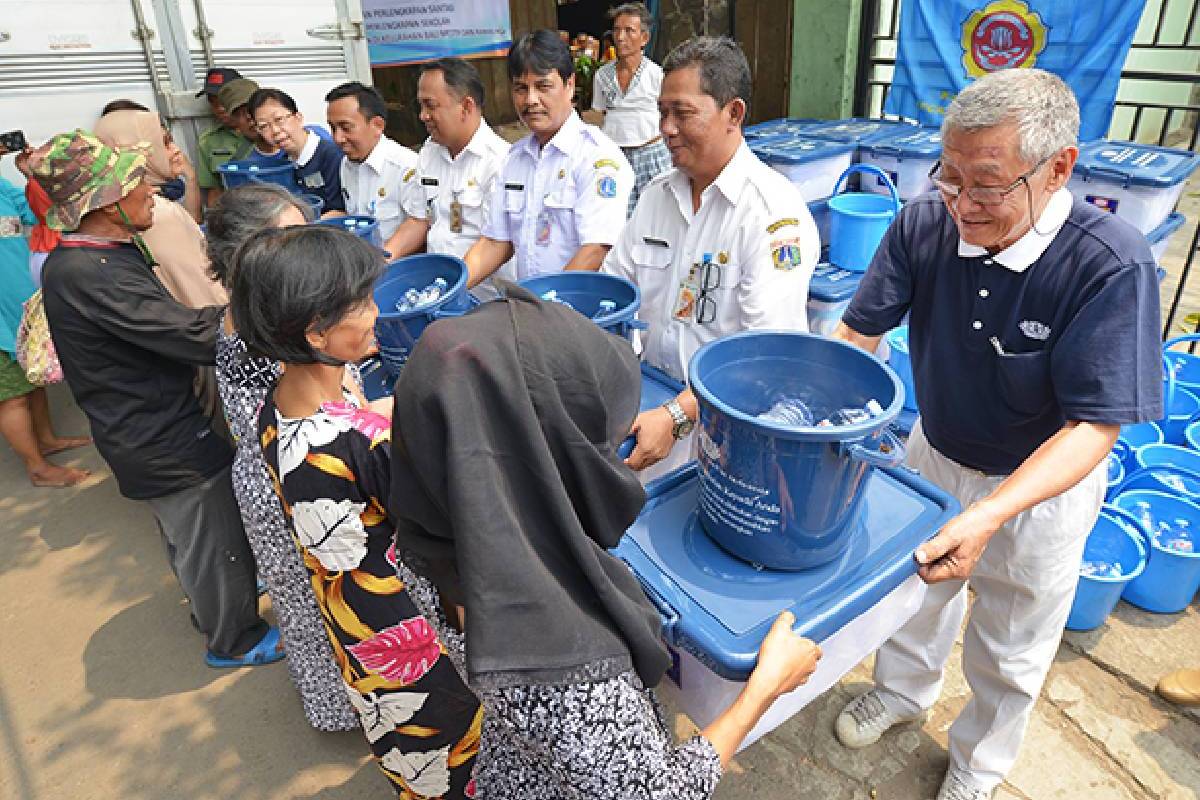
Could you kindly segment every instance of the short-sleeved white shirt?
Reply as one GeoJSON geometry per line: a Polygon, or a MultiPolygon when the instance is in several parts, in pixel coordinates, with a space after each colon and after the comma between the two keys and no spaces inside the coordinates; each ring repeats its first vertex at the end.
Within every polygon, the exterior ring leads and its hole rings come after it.
{"type": "Polygon", "coordinates": [[[386,243],[406,217],[402,204],[402,189],[406,184],[405,178],[417,163],[417,153],[383,135],[363,162],[355,162],[348,158],[342,160],[340,170],[342,192],[347,214],[374,216],[378,222],[380,233],[386,243]]]}
{"type": "Polygon", "coordinates": [[[642,334],[644,360],[683,381],[691,355],[707,342],[745,330],[758,329],[807,330],[806,304],[809,282],[820,253],[819,235],[802,195],[784,176],[763,164],[743,143],[715,181],[702,192],[699,210],[693,213],[690,178],[676,168],[660,175],[644,188],[635,212],[604,262],[603,271],[631,279],[643,293],[638,317],[649,326],[642,334]],[[693,265],[701,262],[710,253],[720,284],[705,294],[716,306],[712,322],[697,322],[695,313],[678,319],[682,291],[693,265]]]}
{"type": "Polygon", "coordinates": [[[498,174],[510,146],[481,119],[479,127],[464,149],[454,159],[446,147],[429,138],[421,148],[415,176],[405,184],[404,209],[408,216],[431,222],[425,249],[432,253],[452,254],[461,257],[480,237],[488,216],[498,174]],[[460,224],[457,233],[453,228],[455,202],[459,205],[460,224]]]}
{"type": "Polygon", "coordinates": [[[620,147],[635,147],[640,146],[660,135],[658,102],[664,73],[660,66],[643,56],[625,92],[621,91],[616,72],[616,61],[605,64],[596,71],[593,80],[593,109],[605,112],[603,131],[620,147]]]}
{"type": "Polygon", "coordinates": [[[483,230],[485,237],[514,244],[515,276],[518,280],[563,269],[583,244],[614,245],[625,222],[628,200],[635,181],[631,166],[619,148],[595,126],[584,124],[574,111],[556,134],[541,148],[532,134],[513,144],[496,182],[489,219],[483,230]]]}

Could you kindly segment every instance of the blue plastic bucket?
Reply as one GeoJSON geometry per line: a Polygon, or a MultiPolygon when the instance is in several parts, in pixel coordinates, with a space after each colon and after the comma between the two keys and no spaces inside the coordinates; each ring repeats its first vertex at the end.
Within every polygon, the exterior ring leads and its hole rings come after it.
{"type": "Polygon", "coordinates": [[[1189,447],[1196,451],[1200,452],[1200,420],[1190,424],[1185,431],[1185,439],[1189,447]]]}
{"type": "MultiPolygon", "coordinates": [[[[1192,393],[1176,377],[1181,370],[1177,367],[1177,358],[1181,354],[1164,352],[1162,358],[1164,382],[1164,397],[1165,417],[1157,422],[1164,432],[1164,442],[1183,446],[1186,442],[1185,435],[1187,427],[1193,422],[1200,418],[1200,397],[1192,393]]],[[[1181,337],[1166,344],[1170,344],[1186,339],[1181,337]]]]}
{"type": "Polygon", "coordinates": [[[871,467],[894,467],[903,461],[904,446],[888,426],[902,410],[903,388],[899,378],[877,358],[849,344],[805,333],[750,331],[712,341],[696,352],[689,365],[689,382],[699,402],[700,523],[710,537],[733,555],[761,566],[785,570],[801,570],[826,564],[848,548],[860,523],[864,484],[871,467]],[[861,408],[873,398],[884,412],[861,423],[842,426],[794,426],[757,418],[781,398],[803,398],[818,421],[840,408],[861,408]]]}
{"type": "Polygon", "coordinates": [[[1159,444],[1163,442],[1163,431],[1155,421],[1134,424],[1128,424],[1123,426],[1113,450],[1121,455],[1126,471],[1132,471],[1138,467],[1134,456],[1137,449],[1148,444],[1159,444]]]}
{"type": "Polygon", "coordinates": [[[1148,444],[1138,449],[1135,454],[1136,470],[1130,471],[1123,482],[1122,491],[1132,489],[1147,489],[1176,494],[1191,498],[1200,498],[1200,453],[1185,447],[1168,444],[1148,444]]]}
{"type": "Polygon", "coordinates": [[[564,301],[577,311],[593,320],[601,327],[610,332],[631,340],[633,329],[644,329],[645,325],[634,318],[640,306],[640,290],[635,284],[622,277],[603,273],[584,271],[563,271],[545,274],[519,281],[520,285],[539,297],[553,291],[558,299],[564,301]],[[616,303],[614,311],[600,314],[600,301],[608,299],[616,303]]]}
{"type": "Polygon", "coordinates": [[[1148,563],[1147,537],[1135,517],[1120,508],[1106,504],[1102,509],[1095,525],[1086,542],[1083,560],[1119,565],[1120,575],[1086,575],[1081,572],[1072,606],[1065,627],[1070,630],[1083,631],[1099,627],[1112,612],[1128,583],[1142,574],[1148,563]]]}
{"type": "Polygon", "coordinates": [[[344,229],[366,240],[375,246],[382,249],[383,243],[377,220],[373,216],[359,215],[345,215],[315,220],[317,224],[325,225],[344,229]]]}
{"type": "Polygon", "coordinates": [[[1123,460],[1115,449],[1106,456],[1107,468],[1107,487],[1105,497],[1106,501],[1110,501],[1117,493],[1124,480],[1125,474],[1125,469],[1123,460]]]}
{"type": "Polygon", "coordinates": [[[901,379],[905,391],[904,408],[915,413],[918,409],[910,353],[908,343],[908,326],[904,325],[892,330],[886,334],[886,339],[889,349],[888,363],[901,379]]]}
{"type": "Polygon", "coordinates": [[[855,164],[842,173],[828,202],[830,213],[830,263],[847,270],[862,272],[866,271],[887,229],[900,210],[900,201],[894,184],[884,171],[871,165],[855,164]],[[853,173],[870,173],[886,182],[890,196],[872,193],[854,192],[838,194],[839,186],[853,173]]]}
{"type": "Polygon", "coordinates": [[[1186,334],[1171,339],[1164,343],[1163,347],[1164,355],[1168,362],[1168,367],[1174,375],[1177,385],[1193,394],[1200,395],[1200,355],[1170,349],[1178,345],[1193,342],[1200,342],[1200,334],[1186,334]]]}
{"type": "MultiPolygon", "coordinates": [[[[1191,602],[1200,586],[1200,553],[1181,553],[1165,549],[1154,541],[1150,531],[1143,525],[1149,544],[1149,562],[1144,572],[1125,586],[1122,595],[1123,599],[1145,610],[1157,613],[1174,613],[1184,610],[1191,602]]],[[[1122,492],[1114,499],[1114,505],[1139,517],[1139,503],[1147,503],[1155,520],[1183,518],[1188,520],[1193,530],[1200,531],[1200,506],[1188,499],[1152,490],[1131,490],[1122,492]]]]}
{"type": "Polygon", "coordinates": [[[228,161],[216,167],[226,189],[231,189],[252,182],[272,183],[280,186],[294,193],[299,191],[295,176],[295,167],[290,161],[277,165],[267,165],[252,161],[228,161]]]}
{"type": "Polygon", "coordinates": [[[439,254],[421,254],[399,259],[391,264],[374,288],[374,298],[380,312],[376,322],[376,337],[383,362],[394,377],[398,376],[414,345],[426,327],[436,319],[461,315],[480,303],[466,291],[467,271],[465,263],[457,257],[439,254]],[[448,287],[438,301],[418,309],[402,312],[394,310],[409,289],[422,290],[440,277],[446,281],[448,287]]]}
{"type": "Polygon", "coordinates": [[[357,366],[362,385],[364,396],[369,402],[392,395],[395,379],[386,367],[380,356],[373,356],[361,362],[357,366]]]}

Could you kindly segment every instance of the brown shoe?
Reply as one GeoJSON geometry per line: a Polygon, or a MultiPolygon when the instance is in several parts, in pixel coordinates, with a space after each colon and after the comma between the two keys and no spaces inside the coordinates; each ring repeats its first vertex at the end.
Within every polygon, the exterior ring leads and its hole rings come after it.
{"type": "Polygon", "coordinates": [[[1180,669],[1163,677],[1158,684],[1157,691],[1162,697],[1173,703],[1184,706],[1200,706],[1200,669],[1180,669]]]}

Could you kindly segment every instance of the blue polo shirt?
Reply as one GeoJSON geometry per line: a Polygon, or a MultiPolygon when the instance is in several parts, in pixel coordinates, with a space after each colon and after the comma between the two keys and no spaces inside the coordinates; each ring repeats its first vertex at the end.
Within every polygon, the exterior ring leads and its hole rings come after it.
{"type": "Polygon", "coordinates": [[[866,336],[880,335],[894,327],[909,313],[910,348],[923,431],[937,451],[963,465],[994,476],[1011,473],[1069,420],[1121,425],[1163,417],[1158,281],[1146,238],[1125,221],[1070,196],[1065,189],[1052,197],[1036,226],[1011,247],[994,256],[960,241],[957,228],[938,193],[926,194],[909,202],[889,229],[843,318],[848,327],[866,336]]]}
{"type": "Polygon", "coordinates": [[[296,176],[302,191],[320,196],[324,203],[324,211],[336,210],[345,212],[345,205],[340,182],[340,168],[344,155],[341,149],[329,140],[314,134],[310,133],[305,149],[296,163],[296,176]]]}

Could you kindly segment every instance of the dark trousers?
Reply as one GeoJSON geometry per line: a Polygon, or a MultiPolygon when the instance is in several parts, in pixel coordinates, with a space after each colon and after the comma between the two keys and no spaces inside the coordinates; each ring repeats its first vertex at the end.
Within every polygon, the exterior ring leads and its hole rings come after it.
{"type": "Polygon", "coordinates": [[[190,603],[194,623],[206,638],[209,651],[218,656],[227,657],[243,655],[263,638],[269,627],[257,613],[256,571],[254,559],[246,538],[231,482],[231,467],[227,467],[194,487],[148,501],[157,517],[170,565],[190,603]]]}

